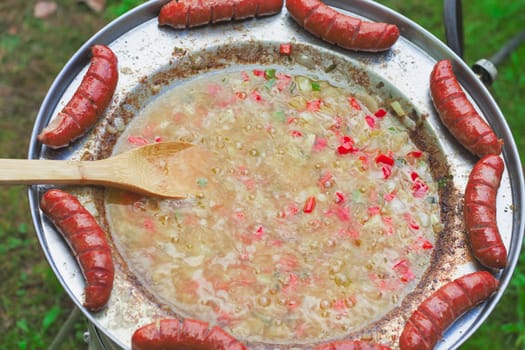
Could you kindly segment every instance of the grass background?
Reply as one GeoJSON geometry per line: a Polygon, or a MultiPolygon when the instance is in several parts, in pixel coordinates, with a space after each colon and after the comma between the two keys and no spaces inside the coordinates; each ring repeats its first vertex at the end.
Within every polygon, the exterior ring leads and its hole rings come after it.
{"type": "MultiPolygon", "coordinates": [[[[0,0],[0,158],[26,158],[32,126],[40,105],[52,81],[74,52],[93,34],[114,18],[132,7],[143,2],[138,0],[116,1],[108,0],[107,7],[102,14],[94,14],[84,5],[74,0],[56,0],[59,9],[52,17],[42,20],[33,18],[33,7],[36,1],[28,0],[0,0]]],[[[23,185],[0,188],[0,349],[44,349],[50,344],[72,308],[72,304],[48,266],[34,232],[28,207],[26,189],[23,185]]],[[[489,57],[514,35],[525,28],[525,0],[512,1],[479,0],[464,2],[465,46],[465,60],[471,66],[478,58],[489,57]]],[[[525,349],[525,259],[521,258],[510,285],[501,301],[487,321],[462,348],[467,349],[525,349]]],[[[519,149],[525,150],[525,78],[525,45],[521,47],[499,67],[499,77],[490,90],[503,112],[512,130],[519,149]]],[[[444,41],[444,32],[441,0],[384,0],[379,2],[409,17],[444,41]]],[[[76,323],[74,332],[60,349],[86,349],[82,336],[86,328],[85,320],[76,323]]]]}

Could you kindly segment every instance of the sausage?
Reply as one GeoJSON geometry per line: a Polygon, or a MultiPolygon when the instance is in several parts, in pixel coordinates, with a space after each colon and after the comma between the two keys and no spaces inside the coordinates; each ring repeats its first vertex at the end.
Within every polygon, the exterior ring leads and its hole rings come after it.
{"type": "Polygon", "coordinates": [[[104,232],[93,217],[82,205],[75,196],[58,189],[50,189],[41,197],[40,207],[57,228],[70,247],[79,263],[86,281],[84,307],[93,312],[98,311],[106,305],[112,291],[114,276],[114,267],[110,248],[104,232]]]}
{"type": "Polygon", "coordinates": [[[163,319],[143,326],[135,331],[132,336],[132,350],[157,350],[170,349],[174,350],[178,349],[207,350],[245,350],[248,348],[236,339],[222,328],[215,326],[209,329],[209,324],[203,321],[191,319],[186,319],[182,322],[177,319],[163,319]]]}
{"type": "Polygon", "coordinates": [[[173,0],[162,6],[158,18],[159,25],[166,25],[178,29],[182,29],[206,25],[212,23],[236,20],[272,15],[280,12],[283,6],[283,0],[173,0]]]}
{"type": "Polygon", "coordinates": [[[445,330],[461,315],[489,297],[496,291],[499,283],[488,271],[478,271],[463,276],[442,286],[420,305],[409,318],[400,337],[399,344],[401,350],[419,350],[432,349],[435,345],[445,330]]]}
{"type": "Polygon", "coordinates": [[[102,45],[95,45],[91,47],[91,58],[90,65],[82,81],[70,100],[65,106],[51,122],[38,136],[38,140],[49,147],[54,148],[59,148],[67,146],[73,141],[85,134],[97,121],[109,104],[115,91],[118,79],[118,64],[117,57],[109,47],[102,45]]]}
{"type": "Polygon", "coordinates": [[[376,22],[368,22],[339,12],[323,3],[319,0],[286,0],[286,6],[292,18],[301,26],[314,35],[328,42],[349,50],[377,52],[386,50],[392,47],[398,39],[400,35],[399,29],[396,25],[376,22]]]}
{"type": "Polygon", "coordinates": [[[321,344],[313,348],[313,350],[390,350],[390,347],[380,344],[369,342],[357,340],[341,340],[343,341],[338,341],[321,344]]]}
{"type": "Polygon", "coordinates": [[[455,138],[469,151],[480,158],[489,154],[494,154],[499,155],[502,150],[503,141],[497,137],[493,130],[483,118],[479,114],[467,97],[459,83],[453,71],[451,62],[448,60],[440,60],[434,67],[431,73],[430,80],[430,89],[433,102],[443,123],[455,138]]]}
{"type": "Polygon", "coordinates": [[[497,226],[496,215],[496,199],[504,168],[504,162],[502,158],[496,155],[489,155],[480,159],[474,166],[469,176],[465,191],[464,200],[464,217],[465,225],[470,244],[471,250],[476,259],[485,266],[491,268],[500,269],[505,267],[507,260],[507,251],[497,226]]]}

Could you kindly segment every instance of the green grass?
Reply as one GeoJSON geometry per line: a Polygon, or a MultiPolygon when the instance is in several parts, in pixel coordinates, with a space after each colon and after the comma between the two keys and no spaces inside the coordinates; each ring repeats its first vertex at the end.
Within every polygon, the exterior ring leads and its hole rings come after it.
{"type": "MultiPolygon", "coordinates": [[[[102,17],[89,11],[86,6],[70,0],[56,0],[60,10],[48,20],[39,20],[32,17],[33,0],[1,0],[0,5],[0,158],[22,158],[26,156],[31,129],[39,107],[53,79],[74,52],[92,35],[109,21],[142,1],[133,0],[108,1],[108,6],[102,17]]],[[[20,350],[42,349],[49,345],[72,308],[72,304],[48,266],[35,235],[29,214],[26,190],[23,186],[0,187],[0,349],[20,350]]],[[[465,59],[470,66],[479,58],[491,56],[508,39],[525,28],[525,0],[513,1],[480,0],[463,2],[465,17],[465,59]]],[[[489,319],[462,348],[467,349],[525,349],[525,261],[522,257],[509,287],[489,319]]],[[[525,44],[499,67],[499,77],[490,90],[510,125],[519,149],[525,151],[525,106],[525,44]]],[[[404,14],[443,40],[442,2],[426,0],[384,0],[379,2],[404,14]]],[[[82,334],[86,329],[86,321],[80,321],[61,349],[81,349],[86,347],[82,340],[82,334]]]]}

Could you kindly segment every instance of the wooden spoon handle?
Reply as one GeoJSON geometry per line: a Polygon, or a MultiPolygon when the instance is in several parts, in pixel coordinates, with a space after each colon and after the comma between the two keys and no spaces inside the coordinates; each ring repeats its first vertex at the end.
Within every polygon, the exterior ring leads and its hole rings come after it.
{"type": "Polygon", "coordinates": [[[10,185],[25,184],[88,184],[99,184],[104,182],[104,178],[111,176],[102,171],[105,167],[100,167],[100,161],[91,161],[89,165],[82,161],[58,160],[40,160],[6,159],[0,159],[0,184],[10,185]],[[99,176],[93,176],[93,169],[98,169],[99,176]]]}

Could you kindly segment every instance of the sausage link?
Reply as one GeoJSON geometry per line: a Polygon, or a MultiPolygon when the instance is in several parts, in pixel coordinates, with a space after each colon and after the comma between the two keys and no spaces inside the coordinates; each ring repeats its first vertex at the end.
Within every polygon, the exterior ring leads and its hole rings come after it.
{"type": "Polygon", "coordinates": [[[504,163],[502,158],[496,155],[489,155],[482,158],[476,163],[471,172],[469,178],[465,191],[464,200],[464,214],[466,230],[468,235],[472,252],[478,261],[485,266],[491,268],[500,269],[506,267],[507,257],[507,253],[506,248],[502,241],[500,233],[497,226],[496,209],[496,199],[504,168],[504,163]]]}
{"type": "Polygon", "coordinates": [[[150,323],[138,329],[133,333],[131,343],[132,341],[132,350],[156,350],[169,349],[173,344],[177,344],[179,337],[179,332],[180,324],[178,319],[165,319],[150,323]]]}
{"type": "Polygon", "coordinates": [[[453,71],[451,62],[448,60],[440,60],[434,67],[431,73],[430,80],[430,84],[431,96],[435,107],[443,123],[455,138],[468,150],[475,155],[479,157],[490,154],[500,154],[502,149],[503,142],[496,135],[492,129],[485,120],[481,117],[467,97],[459,83],[453,71]]]}
{"type": "Polygon", "coordinates": [[[38,136],[38,140],[52,148],[58,148],[67,146],[73,141],[80,137],[89,129],[94,125],[109,104],[115,91],[118,79],[118,66],[117,58],[108,46],[100,45],[94,45],[91,49],[91,60],[90,65],[78,88],[75,92],[73,96],[57,116],[38,136]]]}
{"type": "Polygon", "coordinates": [[[75,196],[58,189],[51,189],[42,196],[40,203],[40,207],[57,228],[72,250],[80,266],[86,281],[84,306],[89,310],[95,312],[104,307],[109,299],[113,287],[114,269],[110,248],[104,232],[93,217],[82,205],[75,196]]]}
{"type": "Polygon", "coordinates": [[[341,340],[343,341],[338,341],[321,344],[313,348],[313,350],[390,350],[390,347],[380,344],[369,342],[357,340],[341,340]]]}
{"type": "Polygon", "coordinates": [[[420,305],[409,318],[402,332],[399,343],[401,350],[429,350],[433,348],[443,333],[458,317],[478,304],[489,298],[497,289],[499,282],[488,271],[477,271],[463,276],[442,286],[420,305]]]}
{"type": "Polygon", "coordinates": [[[386,50],[392,47],[398,39],[400,35],[398,27],[396,25],[385,23],[363,21],[359,19],[339,12],[323,3],[319,0],[286,0],[286,6],[292,18],[301,26],[314,35],[328,42],[350,50],[377,52],[386,50]]]}
{"type": "Polygon", "coordinates": [[[159,25],[166,25],[178,29],[183,29],[226,21],[239,20],[276,14],[281,11],[283,4],[283,0],[173,0],[162,6],[158,18],[159,25]]]}
{"type": "Polygon", "coordinates": [[[200,320],[186,319],[182,322],[177,319],[163,319],[146,325],[136,330],[132,336],[132,350],[153,350],[174,349],[211,350],[247,350],[246,346],[220,327],[216,326],[210,329],[208,323],[200,320]]]}

